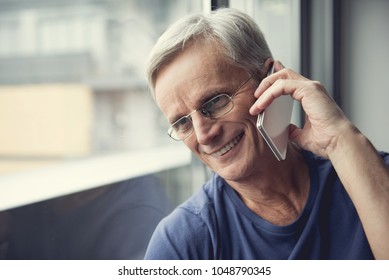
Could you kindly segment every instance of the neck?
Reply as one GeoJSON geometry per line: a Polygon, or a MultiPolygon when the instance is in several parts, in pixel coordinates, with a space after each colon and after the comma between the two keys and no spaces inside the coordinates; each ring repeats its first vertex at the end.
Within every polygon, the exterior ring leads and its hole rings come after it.
{"type": "Polygon", "coordinates": [[[308,168],[305,164],[300,151],[295,147],[290,145],[287,159],[280,162],[275,159],[266,162],[266,165],[260,165],[255,173],[248,178],[238,181],[227,181],[237,192],[246,206],[258,215],[272,223],[278,225],[286,225],[291,223],[296,220],[301,213],[308,197],[309,189],[309,177],[308,168]]]}

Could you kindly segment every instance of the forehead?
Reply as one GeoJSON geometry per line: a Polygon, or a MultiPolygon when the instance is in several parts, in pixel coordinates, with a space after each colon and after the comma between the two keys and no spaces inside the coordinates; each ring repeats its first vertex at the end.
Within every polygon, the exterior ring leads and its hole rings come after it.
{"type": "Polygon", "coordinates": [[[156,100],[159,107],[169,120],[177,115],[182,115],[187,114],[191,110],[197,109],[198,101],[203,99],[208,96],[219,91],[230,89],[237,81],[241,81],[245,73],[242,69],[232,65],[220,49],[215,43],[204,42],[202,43],[196,43],[192,44],[161,69],[156,76],[155,91],[156,100]]]}

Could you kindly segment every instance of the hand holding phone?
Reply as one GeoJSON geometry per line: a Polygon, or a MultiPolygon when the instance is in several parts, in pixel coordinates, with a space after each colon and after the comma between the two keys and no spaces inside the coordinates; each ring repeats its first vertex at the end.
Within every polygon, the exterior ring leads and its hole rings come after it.
{"type": "MultiPolygon", "coordinates": [[[[289,135],[289,126],[291,119],[293,109],[293,105],[294,101],[290,95],[283,95],[272,101],[272,102],[263,112],[258,115],[257,124],[257,128],[268,145],[278,160],[280,161],[285,159],[288,145],[289,135]]],[[[272,65],[268,75],[273,74],[274,70],[274,65],[272,65]]]]}

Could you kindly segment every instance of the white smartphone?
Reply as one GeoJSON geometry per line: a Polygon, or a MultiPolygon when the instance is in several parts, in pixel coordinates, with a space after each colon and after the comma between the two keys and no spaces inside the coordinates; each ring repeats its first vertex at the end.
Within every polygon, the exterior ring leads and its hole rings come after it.
{"type": "MultiPolygon", "coordinates": [[[[258,115],[257,124],[257,128],[277,159],[280,161],[285,159],[288,145],[289,135],[289,125],[291,121],[292,114],[294,101],[290,95],[282,95],[274,100],[263,112],[258,115]]],[[[274,71],[274,66],[272,65],[271,69],[267,75],[271,75],[274,71]]]]}

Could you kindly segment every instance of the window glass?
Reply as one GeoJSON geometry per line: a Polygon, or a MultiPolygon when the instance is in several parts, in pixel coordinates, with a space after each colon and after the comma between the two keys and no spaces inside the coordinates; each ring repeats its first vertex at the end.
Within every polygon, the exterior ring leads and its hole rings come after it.
{"type": "Polygon", "coordinates": [[[165,30],[168,24],[188,13],[201,10],[201,1],[183,1],[171,0],[159,1],[141,0],[39,1],[19,1],[0,1],[0,132],[0,174],[22,171],[61,161],[105,153],[137,150],[169,144],[164,124],[148,92],[145,74],[145,62],[149,52],[160,34],[165,30]]]}
{"type": "MultiPolygon", "coordinates": [[[[231,8],[238,9],[247,13],[255,20],[264,34],[267,41],[272,52],[274,59],[281,61],[284,66],[299,72],[300,70],[300,0],[230,0],[229,3],[231,8]]],[[[298,125],[301,125],[301,105],[295,102],[292,117],[292,122],[298,125]]]]}
{"type": "Polygon", "coordinates": [[[145,65],[149,52],[162,32],[174,21],[186,14],[202,10],[202,1],[182,0],[75,0],[63,1],[49,0],[27,1],[18,0],[10,1],[0,0],[0,134],[0,253],[0,259],[137,259],[142,257],[149,238],[157,223],[178,203],[191,194],[192,188],[192,171],[190,154],[181,153],[166,135],[167,123],[157,108],[149,92],[146,80],[145,65]]]}
{"type": "Polygon", "coordinates": [[[299,70],[299,61],[300,59],[299,50],[300,31],[299,18],[300,0],[229,0],[230,7],[238,9],[252,16],[264,34],[267,41],[272,51],[274,58],[281,61],[287,67],[299,70]]]}
{"type": "MultiPolygon", "coordinates": [[[[167,123],[153,101],[148,89],[145,72],[145,61],[157,39],[169,24],[186,14],[203,10],[205,1],[181,0],[77,0],[61,1],[49,0],[27,1],[18,0],[10,1],[0,0],[0,143],[0,258],[21,259],[99,259],[134,259],[141,258],[153,229],[162,217],[201,186],[209,172],[199,161],[176,149],[185,146],[170,140],[166,135],[167,123]],[[10,198],[17,200],[13,205],[10,198]]],[[[275,0],[230,0],[230,6],[245,11],[254,18],[263,30],[275,57],[291,68],[298,69],[298,1],[275,0]]]]}

